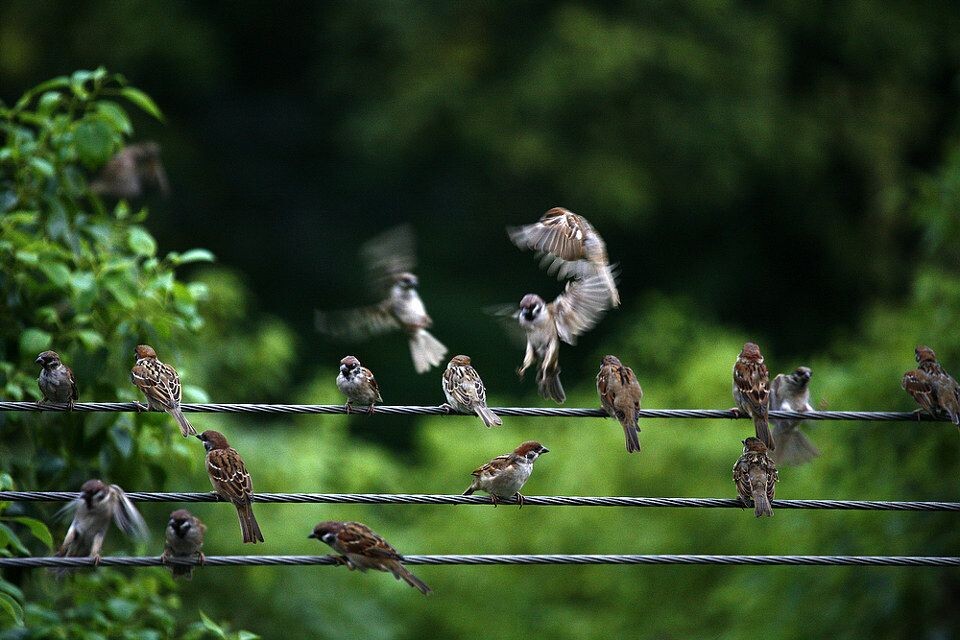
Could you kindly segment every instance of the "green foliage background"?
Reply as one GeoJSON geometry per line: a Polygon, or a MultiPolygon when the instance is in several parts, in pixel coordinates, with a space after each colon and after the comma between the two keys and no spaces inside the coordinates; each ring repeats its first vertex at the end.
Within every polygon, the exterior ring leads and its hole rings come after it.
{"type": "MultiPolygon", "coordinates": [[[[36,352],[52,344],[77,371],[83,400],[134,399],[127,375],[133,345],[146,339],[183,374],[190,400],[336,402],[335,363],[349,351],[375,370],[387,403],[439,403],[438,374],[413,375],[403,341],[392,335],[361,344],[332,343],[311,332],[312,310],[369,303],[354,255],[363,238],[403,219],[417,227],[423,292],[440,337],[455,352],[470,353],[491,390],[491,404],[542,405],[530,384],[512,374],[521,357],[480,309],[536,290],[547,297],[560,287],[506,241],[502,226],[530,221],[557,203],[588,215],[623,268],[623,305],[563,358],[569,406],[596,405],[593,377],[601,354],[615,352],[638,372],[649,408],[731,406],[729,368],[744,339],[758,340],[773,371],[812,366],[814,403],[837,409],[911,409],[898,383],[918,342],[934,347],[949,370],[960,371],[960,223],[960,145],[957,138],[958,16],[946,3],[408,3],[294,4],[256,4],[123,3],[80,2],[67,16],[54,4],[13,1],[0,6],[0,96],[5,101],[0,169],[0,387],[5,398],[34,398],[36,352]],[[170,200],[113,204],[89,194],[86,180],[126,139],[160,139],[174,190],[170,200]],[[74,73],[18,98],[41,80],[102,63],[123,72],[148,94],[105,72],[74,73]]],[[[190,583],[174,585],[164,571],[98,572],[58,583],[41,572],[8,574],[0,586],[10,637],[219,637],[241,627],[263,637],[355,638],[638,635],[661,637],[957,637],[960,582],[955,571],[928,569],[627,567],[417,568],[436,593],[427,599],[386,577],[319,568],[203,568],[190,583]]],[[[196,416],[197,427],[222,429],[245,457],[259,491],[460,492],[475,466],[533,436],[551,447],[526,489],[531,494],[723,496],[734,493],[729,473],[747,424],[715,421],[644,421],[640,456],[626,456],[617,426],[607,421],[513,419],[489,433],[469,419],[196,416]]],[[[268,553],[324,553],[305,534],[321,518],[364,520],[407,553],[737,553],[959,555],[955,516],[932,514],[782,511],[762,522],[735,510],[669,510],[257,505],[268,553]]],[[[200,446],[180,439],[165,415],[1,415],[0,464],[17,488],[65,489],[97,474],[131,489],[206,490],[200,446]]],[[[960,441],[951,425],[819,423],[808,428],[824,455],[808,467],[781,469],[780,498],[957,499],[960,441]]],[[[244,553],[231,508],[212,504],[193,509],[209,524],[208,553],[244,553]]],[[[6,521],[6,553],[49,553],[42,527],[6,521]]],[[[111,532],[107,552],[159,553],[168,504],[143,508],[155,537],[139,550],[111,532]]],[[[37,517],[59,539],[67,524],[52,520],[53,507],[12,504],[1,517],[37,517]]]]}

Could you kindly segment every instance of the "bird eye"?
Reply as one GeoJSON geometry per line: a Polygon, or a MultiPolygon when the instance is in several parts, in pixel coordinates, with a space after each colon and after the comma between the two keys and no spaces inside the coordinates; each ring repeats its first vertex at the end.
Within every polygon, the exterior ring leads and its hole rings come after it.
{"type": "Polygon", "coordinates": [[[332,532],[328,532],[321,535],[321,539],[324,543],[331,544],[335,538],[335,534],[332,532]]]}
{"type": "Polygon", "coordinates": [[[526,455],[527,458],[532,460],[536,458],[537,457],[537,453],[533,451],[529,452],[526,455]]]}

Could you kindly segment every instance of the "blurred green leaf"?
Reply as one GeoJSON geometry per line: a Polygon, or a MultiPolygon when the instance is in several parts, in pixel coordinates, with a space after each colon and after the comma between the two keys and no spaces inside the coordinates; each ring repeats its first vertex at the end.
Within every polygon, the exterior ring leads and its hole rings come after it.
{"type": "Polygon", "coordinates": [[[141,227],[137,226],[133,226],[128,231],[127,241],[130,248],[135,254],[146,257],[151,257],[155,255],[156,251],[156,242],[150,233],[141,227]]]}
{"type": "Polygon", "coordinates": [[[210,251],[205,249],[190,249],[180,254],[176,262],[178,264],[188,264],[198,262],[214,262],[215,260],[214,254],[210,251]]]}
{"type": "Polygon", "coordinates": [[[53,548],[54,545],[51,533],[44,523],[36,519],[24,516],[16,516],[9,519],[22,525],[28,528],[33,536],[43,543],[48,548],[53,548]]]}
{"type": "Polygon", "coordinates": [[[11,620],[16,626],[21,627],[24,625],[23,609],[19,603],[6,593],[0,593],[0,608],[11,620]]]}
{"type": "Polygon", "coordinates": [[[26,356],[33,358],[38,354],[50,348],[52,344],[52,335],[48,332],[38,328],[33,327],[25,329],[21,332],[19,341],[20,353],[26,356]]]}
{"type": "Polygon", "coordinates": [[[145,93],[133,87],[124,87],[121,91],[122,95],[146,112],[158,120],[163,121],[163,115],[159,108],[151,98],[145,93]]]}
{"type": "Polygon", "coordinates": [[[89,167],[98,167],[110,159],[114,146],[113,134],[109,125],[101,119],[88,117],[78,124],[75,131],[76,147],[81,161],[89,167]]]}

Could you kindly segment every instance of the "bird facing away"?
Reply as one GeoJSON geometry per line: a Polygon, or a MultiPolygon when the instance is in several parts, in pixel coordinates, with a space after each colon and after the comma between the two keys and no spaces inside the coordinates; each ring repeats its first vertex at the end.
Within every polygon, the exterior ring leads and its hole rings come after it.
{"type": "Polygon", "coordinates": [[[619,359],[612,355],[607,355],[602,360],[596,382],[602,408],[607,414],[620,422],[624,432],[627,453],[639,452],[641,448],[638,436],[639,430],[638,423],[640,407],[643,396],[643,392],[632,369],[623,365],[619,359]]]}
{"type": "Polygon", "coordinates": [[[915,352],[918,368],[904,374],[900,384],[918,403],[926,412],[935,417],[946,415],[956,425],[960,428],[960,388],[955,379],[946,372],[940,364],[933,350],[925,346],[917,346],[915,352]]]}
{"type": "Polygon", "coordinates": [[[532,473],[535,461],[541,455],[550,451],[537,441],[528,441],[521,444],[511,453],[498,456],[472,472],[474,479],[463,495],[471,495],[478,490],[488,493],[495,507],[500,500],[515,497],[522,509],[524,499],[520,491],[532,473]]]}
{"type": "Polygon", "coordinates": [[[264,541],[261,531],[252,511],[253,484],[250,476],[239,453],[229,445],[223,434],[212,430],[208,430],[196,436],[203,444],[206,451],[206,469],[213,488],[222,499],[233,503],[236,509],[244,543],[255,543],[264,541]]]}
{"type": "Polygon", "coordinates": [[[372,569],[391,573],[397,580],[402,580],[425,595],[432,591],[429,587],[401,564],[403,557],[384,539],[362,523],[354,522],[324,521],[317,524],[308,538],[316,539],[327,544],[340,554],[340,561],[351,570],[357,569],[362,572],[372,569]]]}
{"type": "Polygon", "coordinates": [[[484,385],[477,371],[472,367],[470,357],[463,355],[456,355],[448,364],[442,376],[442,388],[449,407],[458,411],[467,413],[473,412],[478,415],[486,427],[498,426],[502,424],[501,419],[486,406],[486,395],[484,385]]]}
{"type": "MultiPolygon", "coordinates": [[[[820,455],[819,450],[800,429],[803,420],[771,418],[773,425],[773,435],[778,447],[769,454],[777,465],[798,465],[806,463],[820,455]]],[[[810,368],[801,365],[793,373],[777,375],[770,385],[769,406],[771,410],[802,412],[814,411],[810,403],[809,382],[813,374],[810,368]]]]}
{"type": "Polygon", "coordinates": [[[157,190],[164,197],[169,196],[169,185],[166,173],[161,161],[159,144],[152,142],[144,142],[126,146],[114,155],[101,170],[96,178],[90,182],[90,188],[95,193],[121,199],[138,199],[151,190],[157,190]]]}
{"type": "Polygon", "coordinates": [[[177,420],[182,436],[187,437],[197,433],[180,409],[182,390],[179,375],[173,367],[158,360],[156,352],[150,345],[138,345],[135,350],[136,363],[131,370],[131,381],[145,395],[150,409],[165,411],[177,420]]]}
{"type": "MultiPolygon", "coordinates": [[[[197,560],[201,565],[205,562],[205,557],[201,550],[203,544],[206,527],[201,520],[185,509],[178,509],[171,513],[165,532],[165,544],[164,551],[161,557],[165,564],[170,558],[197,560]]],[[[194,566],[172,565],[171,569],[174,578],[192,579],[194,566]]]]}
{"type": "Polygon", "coordinates": [[[407,336],[412,360],[417,373],[423,373],[440,364],[447,352],[447,348],[426,330],[432,326],[432,322],[418,293],[419,279],[411,272],[415,266],[413,232],[407,224],[366,242],[360,252],[360,258],[369,273],[369,285],[384,292],[382,302],[371,306],[333,312],[315,311],[315,325],[318,331],[336,338],[358,340],[395,330],[402,330],[407,336]]]}
{"type": "Polygon", "coordinates": [[[616,308],[620,303],[612,268],[609,264],[605,243],[591,224],[583,217],[561,207],[554,207],[545,213],[537,223],[516,228],[508,228],[508,234],[513,243],[521,249],[533,250],[543,256],[542,265],[547,267],[549,273],[556,273],[559,279],[574,277],[581,278],[596,275],[601,278],[608,293],[609,304],[616,308]]]}
{"type": "Polygon", "coordinates": [[[522,379],[528,368],[538,363],[537,382],[539,392],[542,397],[561,403],[565,402],[565,395],[560,379],[559,353],[561,341],[574,346],[578,337],[594,327],[609,307],[608,293],[603,279],[597,276],[590,276],[584,279],[568,282],[564,291],[548,304],[537,294],[527,294],[521,299],[519,308],[504,306],[494,310],[499,315],[515,318],[525,335],[526,347],[523,364],[518,370],[518,374],[522,379]]]}
{"type": "Polygon", "coordinates": [[[370,414],[374,413],[374,404],[382,401],[378,385],[372,372],[361,365],[360,361],[355,356],[346,356],[340,362],[340,367],[336,382],[338,389],[347,397],[346,410],[350,414],[353,403],[368,406],[367,413],[370,414]]]}
{"type": "Polygon", "coordinates": [[[739,498],[746,507],[753,503],[756,517],[773,515],[771,503],[774,497],[775,489],[775,484],[778,480],[778,473],[774,463],[768,454],[767,446],[758,438],[754,437],[749,437],[743,440],[743,453],[736,463],[733,468],[733,479],[737,488],[739,498]]]}
{"type": "MultiPolygon", "coordinates": [[[[82,485],[79,495],[62,509],[62,513],[73,511],[73,518],[64,540],[55,555],[59,557],[94,557],[95,563],[99,565],[102,547],[111,519],[115,522],[118,528],[128,536],[139,539],[146,539],[149,534],[146,524],[137,509],[118,485],[109,485],[98,479],[90,479],[82,485]]],[[[62,569],[57,571],[58,575],[62,575],[68,570],[62,569]]]]}
{"type": "Polygon", "coordinates": [[[746,342],[733,367],[733,395],[737,406],[735,410],[746,414],[753,419],[756,437],[762,440],[769,450],[774,450],[775,444],[768,426],[768,413],[769,401],[768,386],[769,374],[759,347],[755,343],[746,342]]]}
{"type": "Polygon", "coordinates": [[[78,399],[78,390],[75,378],[71,369],[61,361],[59,353],[49,350],[39,354],[35,362],[42,367],[37,381],[42,395],[41,403],[64,403],[69,404],[71,408],[78,399]]]}

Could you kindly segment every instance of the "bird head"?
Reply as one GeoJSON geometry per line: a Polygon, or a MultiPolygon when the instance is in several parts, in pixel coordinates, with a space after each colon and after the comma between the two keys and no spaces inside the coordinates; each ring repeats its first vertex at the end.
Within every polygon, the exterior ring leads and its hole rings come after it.
{"type": "Polygon", "coordinates": [[[361,365],[360,361],[355,357],[351,355],[343,358],[340,362],[340,373],[349,378],[361,365]]]}
{"type": "Polygon", "coordinates": [[[205,451],[209,452],[215,449],[226,449],[230,447],[227,440],[223,434],[214,430],[207,430],[195,436],[203,443],[205,451]]]}
{"type": "Polygon", "coordinates": [[[39,354],[35,361],[38,364],[43,368],[47,370],[53,369],[59,367],[61,363],[60,357],[58,353],[49,349],[39,354]]]}
{"type": "Polygon", "coordinates": [[[152,347],[148,345],[143,344],[141,345],[137,345],[135,349],[135,356],[137,360],[146,359],[157,359],[157,353],[152,347]]]}
{"type": "Polygon", "coordinates": [[[317,539],[327,544],[332,544],[343,527],[343,523],[335,521],[325,521],[319,523],[315,526],[313,532],[307,538],[317,539]]]}
{"type": "Polygon", "coordinates": [[[518,446],[514,451],[514,454],[531,462],[535,461],[542,454],[549,452],[549,450],[540,443],[536,441],[527,441],[518,446]]]}

